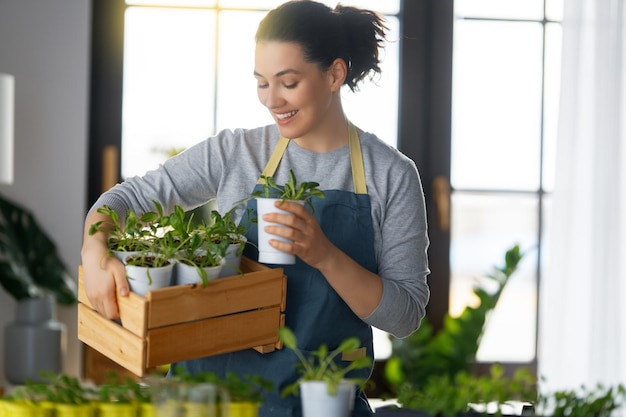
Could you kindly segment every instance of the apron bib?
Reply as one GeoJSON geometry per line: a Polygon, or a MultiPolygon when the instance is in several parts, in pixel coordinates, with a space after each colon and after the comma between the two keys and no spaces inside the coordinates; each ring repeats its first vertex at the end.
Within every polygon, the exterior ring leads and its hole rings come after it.
{"type": "MultiPolygon", "coordinates": [[[[281,265],[287,278],[286,325],[295,333],[300,349],[306,354],[325,343],[331,351],[346,338],[352,336],[359,338],[366,353],[373,360],[373,340],[371,328],[352,312],[319,271],[296,258],[295,265],[281,265]]],[[[373,232],[370,203],[366,188],[362,156],[356,128],[350,122],[350,154],[355,193],[336,190],[325,191],[325,199],[313,199],[314,214],[322,229],[330,241],[369,271],[376,273],[373,232]]],[[[182,366],[193,374],[200,372],[214,372],[223,378],[228,371],[241,375],[259,375],[274,382],[274,391],[267,396],[259,412],[260,417],[301,417],[300,397],[279,397],[283,388],[298,378],[295,366],[299,361],[291,350],[285,348],[261,355],[253,349],[182,362],[172,366],[182,366]]],[[[289,141],[281,137],[263,173],[267,176],[273,176],[289,141]]],[[[360,391],[356,397],[353,417],[370,416],[370,409],[364,394],[360,391]]],[[[350,373],[349,377],[369,378],[372,369],[363,369],[350,373]]],[[[259,259],[255,246],[247,245],[245,255],[253,259],[259,259]]],[[[253,226],[247,236],[250,242],[258,243],[257,229],[253,226]]],[[[248,204],[256,217],[256,202],[253,198],[248,204]]],[[[257,183],[255,191],[263,186],[257,183]]]]}

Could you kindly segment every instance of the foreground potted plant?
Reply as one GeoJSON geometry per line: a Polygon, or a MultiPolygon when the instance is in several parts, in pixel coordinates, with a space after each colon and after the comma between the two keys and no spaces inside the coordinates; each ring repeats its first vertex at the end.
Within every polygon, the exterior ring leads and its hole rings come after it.
{"type": "Polygon", "coordinates": [[[300,360],[298,367],[300,375],[297,381],[283,389],[281,395],[300,394],[303,414],[304,417],[315,417],[319,416],[332,417],[348,417],[353,409],[357,387],[362,387],[366,381],[362,379],[351,379],[347,376],[350,371],[370,367],[371,359],[365,356],[357,358],[345,366],[338,365],[337,361],[342,354],[353,352],[361,346],[360,341],[356,338],[347,338],[335,349],[330,352],[326,345],[322,345],[308,357],[303,354],[298,347],[295,335],[289,328],[284,327],[279,330],[279,337],[286,347],[292,350],[300,360]]]}
{"type": "Polygon", "coordinates": [[[324,192],[318,188],[320,183],[314,182],[297,182],[294,172],[290,168],[288,182],[282,186],[276,184],[272,177],[262,175],[263,189],[252,193],[257,202],[259,262],[263,263],[278,264],[295,264],[295,256],[275,249],[269,243],[270,238],[289,242],[288,240],[278,236],[270,235],[265,232],[264,227],[272,224],[262,219],[265,213],[278,212],[282,214],[292,214],[274,206],[276,202],[293,201],[307,206],[313,211],[312,198],[325,198],[324,192]]]}
{"type": "Polygon", "coordinates": [[[6,398],[3,404],[7,416],[33,417],[38,416],[48,416],[51,412],[58,417],[92,417],[96,415],[94,401],[97,397],[96,389],[83,386],[77,378],[62,374],[44,373],[42,375],[42,382],[28,382],[24,385],[17,388],[6,398]]]}
{"type": "Polygon", "coordinates": [[[273,383],[257,375],[249,375],[241,377],[234,373],[230,372],[226,374],[225,378],[220,378],[217,374],[210,372],[203,372],[192,375],[178,367],[174,371],[175,378],[190,387],[207,385],[213,385],[220,388],[223,391],[218,396],[220,400],[216,405],[218,404],[221,411],[221,415],[226,415],[230,417],[256,417],[260,407],[267,393],[271,391],[273,387],[273,383]]]}

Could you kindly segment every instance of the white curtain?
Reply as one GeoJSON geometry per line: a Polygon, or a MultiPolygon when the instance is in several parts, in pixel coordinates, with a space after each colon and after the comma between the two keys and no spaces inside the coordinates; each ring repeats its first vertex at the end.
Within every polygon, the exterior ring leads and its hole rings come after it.
{"type": "Polygon", "coordinates": [[[547,265],[540,290],[540,308],[538,374],[545,379],[541,389],[547,392],[557,389],[592,388],[598,383],[608,386],[626,382],[626,26],[626,12],[623,0],[565,0],[563,27],[563,54],[556,178],[550,222],[550,240],[546,254],[547,265]]]}

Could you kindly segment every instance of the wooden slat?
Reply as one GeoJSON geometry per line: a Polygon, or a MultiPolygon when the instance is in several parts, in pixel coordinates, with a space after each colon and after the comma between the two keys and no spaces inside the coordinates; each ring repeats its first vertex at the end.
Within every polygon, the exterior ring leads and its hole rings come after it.
{"type": "Polygon", "coordinates": [[[143,339],[133,334],[114,322],[104,318],[96,312],[85,305],[79,303],[78,308],[78,336],[80,340],[108,357],[130,371],[139,376],[143,376],[146,366],[144,354],[146,343],[143,339]]]}
{"type": "Polygon", "coordinates": [[[227,278],[221,278],[210,282],[206,287],[198,286],[194,288],[187,286],[169,287],[150,292],[147,296],[149,301],[148,310],[148,328],[152,329],[167,326],[181,322],[192,321],[263,308],[280,307],[284,304],[284,278],[273,271],[269,270],[242,276],[235,276],[227,278]]]}
{"type": "MultiPolygon", "coordinates": [[[[148,321],[147,312],[147,307],[148,301],[143,297],[132,292],[126,297],[117,297],[117,301],[120,314],[120,319],[126,329],[139,336],[144,338],[147,333],[147,325],[148,321]]],[[[84,304],[93,310],[93,307],[87,298],[84,286],[83,268],[79,265],[78,275],[79,279],[78,284],[78,299],[80,303],[84,304]]]]}
{"type": "Polygon", "coordinates": [[[272,269],[249,258],[245,256],[241,258],[240,268],[245,272],[254,272],[267,270],[271,270],[276,271],[281,275],[284,273],[283,268],[274,268],[272,269]]]}
{"type": "Polygon", "coordinates": [[[151,330],[148,333],[147,366],[156,366],[168,363],[240,350],[264,345],[275,344],[278,338],[277,334],[280,318],[280,312],[278,307],[275,308],[241,313],[173,326],[151,330]]]}

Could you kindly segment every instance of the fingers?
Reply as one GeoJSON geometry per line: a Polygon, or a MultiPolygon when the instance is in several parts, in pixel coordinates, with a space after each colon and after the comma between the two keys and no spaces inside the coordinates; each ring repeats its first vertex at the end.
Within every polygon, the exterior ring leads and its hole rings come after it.
{"type": "Polygon", "coordinates": [[[310,265],[315,267],[326,255],[332,249],[332,245],[328,240],[323,232],[314,216],[302,205],[297,203],[287,202],[282,203],[278,202],[276,207],[289,213],[288,214],[275,212],[264,215],[263,219],[276,225],[267,225],[264,230],[268,233],[288,240],[287,242],[277,239],[271,239],[269,242],[271,246],[278,250],[298,256],[301,260],[310,265]]]}
{"type": "Polygon", "coordinates": [[[109,319],[115,319],[119,318],[119,311],[117,301],[117,294],[124,296],[128,294],[128,283],[126,279],[124,266],[120,261],[115,258],[108,258],[103,262],[101,262],[96,265],[90,264],[84,264],[84,282],[86,295],[93,308],[103,316],[109,319]]]}

